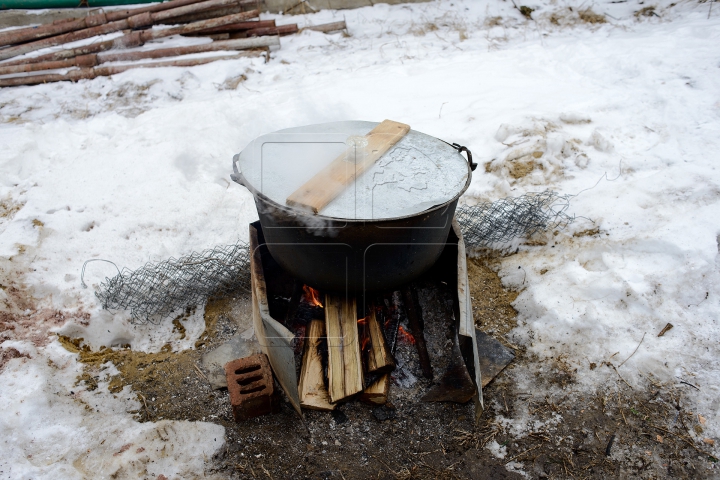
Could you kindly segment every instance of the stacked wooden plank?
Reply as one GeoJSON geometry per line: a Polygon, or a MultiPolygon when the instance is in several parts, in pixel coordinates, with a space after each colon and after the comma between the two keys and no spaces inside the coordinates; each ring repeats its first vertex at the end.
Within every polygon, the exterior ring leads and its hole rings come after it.
{"type": "Polygon", "coordinates": [[[387,310],[370,304],[365,311],[367,315],[358,320],[358,307],[355,298],[326,294],[324,298],[324,320],[313,319],[308,325],[305,335],[305,346],[301,366],[298,391],[301,407],[328,411],[334,409],[339,403],[355,397],[372,404],[386,404],[391,379],[389,374],[396,366],[392,352],[399,326],[399,317],[393,320],[387,310]]]}
{"type": "MultiPolygon", "coordinates": [[[[258,0],[171,0],[147,7],[115,10],[45,24],[0,32],[0,87],[35,84],[68,80],[73,81],[111,75],[137,67],[190,66],[250,56],[266,55],[270,48],[280,46],[278,36],[299,32],[298,24],[276,25],[274,20],[259,20],[258,0]],[[207,37],[210,42],[196,45],[167,48],[153,48],[145,43],[175,35],[207,37]],[[85,42],[82,46],[60,48],[49,53],[37,55],[33,52],[81,41],[85,42]],[[191,57],[186,56],[208,52],[226,52],[215,56],[191,57]],[[106,41],[99,36],[117,34],[115,38],[106,41]],[[146,59],[173,58],[158,62],[146,62],[146,59]],[[101,65],[109,62],[132,62],[119,65],[101,65]],[[51,71],[59,69],[70,69],[60,73],[51,71]],[[116,52],[124,49],[134,49],[126,52],[116,52]]],[[[307,28],[327,32],[345,29],[344,21],[307,28]]]]}

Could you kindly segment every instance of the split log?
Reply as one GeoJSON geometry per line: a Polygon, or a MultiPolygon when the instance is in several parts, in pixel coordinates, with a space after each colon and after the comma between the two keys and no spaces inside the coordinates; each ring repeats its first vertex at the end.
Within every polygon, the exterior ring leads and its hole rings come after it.
{"type": "Polygon", "coordinates": [[[382,405],[387,403],[389,388],[391,381],[390,373],[386,373],[379,378],[368,387],[363,392],[360,396],[360,400],[370,404],[382,405]]]}
{"type": "Polygon", "coordinates": [[[368,373],[382,373],[392,371],[395,367],[395,361],[391,353],[384,336],[382,326],[377,318],[374,306],[371,306],[369,314],[367,318],[367,329],[370,342],[367,359],[367,369],[368,373]]]}
{"type": "Polygon", "coordinates": [[[357,310],[355,298],[347,300],[339,296],[327,294],[325,298],[325,307],[326,329],[328,349],[328,367],[329,393],[331,402],[335,403],[351,396],[363,390],[363,378],[357,326],[357,310]]]}
{"type": "Polygon", "coordinates": [[[415,341],[415,345],[418,352],[420,364],[423,372],[423,377],[433,380],[433,373],[421,323],[421,314],[419,304],[415,290],[408,285],[403,289],[405,308],[410,329],[415,341]]]}
{"type": "Polygon", "coordinates": [[[329,33],[338,31],[347,30],[347,26],[345,20],[341,21],[324,24],[304,27],[300,30],[309,30],[321,32],[325,33],[329,33]]]}
{"type": "Polygon", "coordinates": [[[318,213],[327,205],[345,190],[351,182],[375,164],[377,160],[389,150],[409,132],[410,126],[389,120],[384,120],[364,137],[366,145],[357,145],[357,152],[363,152],[359,159],[354,157],[348,161],[349,155],[355,154],[355,149],[350,149],[335,159],[290,195],[286,200],[287,205],[310,210],[314,213],[318,213]]]}
{"type": "Polygon", "coordinates": [[[181,67],[186,67],[200,65],[222,60],[231,60],[245,57],[262,55],[265,52],[259,51],[252,51],[248,52],[241,52],[231,55],[189,59],[181,59],[161,62],[139,63],[127,65],[120,65],[78,69],[72,70],[65,74],[50,74],[16,77],[0,79],[0,87],[4,87],[24,85],[35,85],[45,83],[64,81],[76,81],[84,79],[92,79],[101,76],[109,76],[124,72],[131,69],[136,68],[181,67]]]}
{"type": "Polygon", "coordinates": [[[276,35],[285,35],[295,33],[299,31],[297,24],[290,24],[286,25],[282,25],[274,27],[258,28],[251,30],[247,30],[247,37],[255,36],[276,35]]]}
{"type": "Polygon", "coordinates": [[[146,7],[131,9],[116,10],[89,15],[85,17],[64,19],[48,24],[17,29],[5,32],[0,32],[0,46],[18,44],[64,33],[93,27],[110,22],[122,20],[135,15],[157,12],[189,5],[201,2],[206,0],[172,0],[167,2],[161,3],[146,7]]]}
{"type": "Polygon", "coordinates": [[[235,3],[238,0],[206,0],[206,1],[153,13],[147,12],[131,16],[127,18],[83,29],[49,37],[23,44],[10,47],[0,50],[0,60],[6,59],[41,49],[85,39],[100,35],[116,32],[128,29],[134,29],[146,27],[175,16],[214,8],[235,3]]]}
{"type": "Polygon", "coordinates": [[[179,56],[183,55],[217,51],[226,51],[241,50],[279,45],[278,37],[263,37],[259,39],[242,39],[219,41],[200,45],[128,52],[106,52],[95,54],[84,55],[68,59],[56,61],[6,66],[0,65],[0,75],[32,72],[76,67],[85,68],[94,67],[103,63],[118,61],[131,61],[179,56]]]}
{"type": "Polygon", "coordinates": [[[183,35],[214,27],[236,23],[259,16],[257,9],[250,11],[165,29],[154,29],[132,32],[114,39],[69,49],[62,50],[37,57],[8,61],[0,64],[4,66],[60,60],[93,53],[97,53],[113,49],[123,49],[141,46],[148,41],[175,35],[183,35]]]}
{"type": "Polygon", "coordinates": [[[319,345],[325,335],[325,326],[323,321],[319,320],[312,320],[308,325],[306,333],[304,354],[302,364],[299,385],[300,405],[306,408],[325,411],[333,410],[336,406],[331,403],[327,388],[324,379],[322,360],[318,350],[319,345]]]}

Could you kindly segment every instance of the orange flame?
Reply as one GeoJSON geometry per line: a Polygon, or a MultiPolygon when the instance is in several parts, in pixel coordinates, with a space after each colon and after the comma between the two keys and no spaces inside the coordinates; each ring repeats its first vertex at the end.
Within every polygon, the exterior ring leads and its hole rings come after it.
{"type": "Polygon", "coordinates": [[[319,299],[319,292],[311,287],[304,285],[303,288],[304,295],[303,296],[305,302],[313,306],[320,307],[322,308],[323,306],[319,299]]]}
{"type": "Polygon", "coordinates": [[[357,323],[359,326],[363,326],[367,325],[368,319],[367,315],[366,317],[365,317],[358,319],[357,323]]]}
{"type": "Polygon", "coordinates": [[[361,346],[361,351],[365,351],[368,345],[369,339],[367,336],[363,338],[361,346]]]}
{"type": "Polygon", "coordinates": [[[413,335],[408,332],[401,326],[399,326],[398,331],[398,335],[399,339],[406,342],[414,345],[415,344],[415,340],[413,336],[413,335]]]}

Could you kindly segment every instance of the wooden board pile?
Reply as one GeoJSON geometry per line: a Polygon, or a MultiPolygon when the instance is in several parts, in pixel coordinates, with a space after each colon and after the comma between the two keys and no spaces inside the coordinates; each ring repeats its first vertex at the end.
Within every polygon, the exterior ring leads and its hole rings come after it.
{"type": "Polygon", "coordinates": [[[301,307],[314,304],[310,309],[310,315],[316,314],[308,321],[303,338],[304,344],[298,391],[301,407],[318,410],[333,410],[338,403],[358,394],[361,400],[380,405],[386,403],[391,380],[390,373],[396,366],[393,352],[399,333],[413,338],[403,331],[400,322],[401,312],[388,297],[384,302],[370,305],[363,311],[367,314],[358,320],[359,310],[355,298],[348,298],[326,293],[323,304],[319,302],[317,293],[305,285],[301,307]]]}
{"type": "MultiPolygon", "coordinates": [[[[278,36],[300,32],[297,24],[276,25],[274,20],[259,20],[258,0],[172,0],[144,7],[114,10],[89,15],[85,17],[61,20],[48,24],[9,30],[0,32],[0,87],[37,84],[60,81],[73,81],[111,75],[139,67],[188,66],[204,64],[215,61],[267,54],[270,47],[280,45],[278,36]],[[206,37],[212,41],[198,45],[168,48],[138,48],[151,41],[176,35],[206,37]],[[32,52],[86,40],[90,40],[81,46],[56,50],[46,54],[29,56],[32,52]],[[190,58],[183,56],[207,52],[235,52],[230,54],[190,58]],[[103,40],[95,37],[118,32],[122,34],[110,40],[103,40]],[[150,63],[143,60],[177,57],[171,60],[150,63]],[[134,62],[120,65],[100,66],[109,62],[134,62]],[[57,69],[70,69],[62,73],[46,73],[57,69]],[[126,52],[117,50],[134,49],[126,52]]],[[[346,29],[344,21],[304,28],[328,33],[346,29]]]]}

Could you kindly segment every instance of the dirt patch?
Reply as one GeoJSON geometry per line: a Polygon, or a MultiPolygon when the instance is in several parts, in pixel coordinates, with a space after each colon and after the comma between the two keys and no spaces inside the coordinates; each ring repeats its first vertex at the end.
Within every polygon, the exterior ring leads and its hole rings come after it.
{"type": "Polygon", "coordinates": [[[504,288],[498,274],[491,268],[493,260],[486,258],[469,258],[467,264],[474,320],[477,326],[489,335],[502,339],[511,330],[517,326],[517,311],[511,306],[518,296],[518,292],[511,291],[504,288]]]}
{"type": "Polygon", "coordinates": [[[23,282],[24,269],[11,262],[0,264],[0,289],[3,294],[0,301],[0,343],[7,340],[31,341],[35,346],[46,346],[52,339],[50,330],[61,327],[68,321],[73,321],[81,325],[88,325],[90,314],[81,309],[73,310],[58,309],[41,307],[33,297],[31,292],[23,282]]]}
{"type": "Polygon", "coordinates": [[[24,353],[22,353],[13,347],[5,348],[0,351],[0,373],[5,366],[11,359],[18,358],[30,358],[30,356],[24,353]]]}
{"type": "MultiPolygon", "coordinates": [[[[418,378],[415,388],[390,386],[390,402],[381,408],[357,402],[341,404],[334,413],[307,411],[301,420],[287,402],[282,403],[280,413],[234,423],[226,390],[212,390],[198,366],[201,354],[225,341],[239,330],[235,319],[238,301],[249,311],[249,295],[238,292],[235,299],[211,299],[205,310],[206,330],[196,349],[172,353],[169,346],[155,354],[136,353],[126,348],[90,350],[78,339],[60,339],[67,349],[77,352],[87,368],[77,382],[89,390],[96,387],[108,360],[115,365],[120,373],[111,379],[109,389],[116,392],[128,385],[137,394],[141,407],[133,413],[139,421],[175,420],[210,421],[226,428],[226,449],[211,461],[210,472],[226,478],[398,479],[423,478],[522,478],[511,469],[522,469],[529,478],[607,478],[710,477],[708,467],[716,464],[708,452],[699,418],[686,410],[683,390],[659,385],[633,391],[605,364],[597,366],[611,373],[609,385],[594,396],[576,392],[578,371],[562,352],[551,358],[539,358],[516,347],[516,360],[483,390],[486,409],[475,425],[472,401],[465,405],[445,403],[422,403],[417,400],[429,383],[418,369],[409,371],[418,378]],[[518,378],[533,377],[538,394],[520,390],[518,378]],[[529,425],[522,431],[511,425],[521,419],[529,425]]],[[[468,262],[473,310],[478,326],[502,341],[517,324],[517,313],[511,305],[519,293],[505,290],[497,274],[496,258],[472,258],[468,262]]],[[[417,355],[412,345],[399,345],[398,357],[406,359],[417,355]]],[[[431,315],[433,310],[423,304],[423,315],[431,315]]],[[[183,325],[181,316],[173,322],[183,325]]]]}

